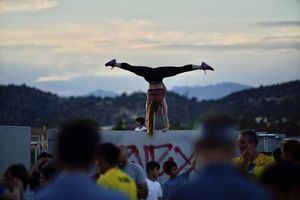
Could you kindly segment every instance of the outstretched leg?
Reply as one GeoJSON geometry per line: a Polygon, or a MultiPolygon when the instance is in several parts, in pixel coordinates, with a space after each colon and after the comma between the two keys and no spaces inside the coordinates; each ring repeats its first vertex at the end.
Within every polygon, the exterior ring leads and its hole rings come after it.
{"type": "Polygon", "coordinates": [[[114,59],[104,64],[107,66],[115,67],[119,67],[120,68],[134,73],[139,76],[146,77],[151,76],[151,72],[153,72],[153,68],[142,66],[134,66],[127,63],[117,63],[115,59],[114,59]]]}
{"type": "Polygon", "coordinates": [[[174,67],[170,66],[164,67],[159,67],[154,69],[156,74],[159,74],[162,78],[174,76],[178,74],[191,71],[200,69],[201,70],[209,70],[214,71],[214,69],[205,63],[204,62],[200,65],[193,65],[191,64],[185,65],[181,67],[174,67]]]}

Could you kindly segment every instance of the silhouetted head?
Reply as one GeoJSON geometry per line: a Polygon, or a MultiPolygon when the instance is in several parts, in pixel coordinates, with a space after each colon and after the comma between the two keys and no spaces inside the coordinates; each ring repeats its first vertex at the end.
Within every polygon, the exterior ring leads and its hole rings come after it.
{"type": "Polygon", "coordinates": [[[115,145],[111,143],[103,143],[98,146],[97,153],[97,157],[98,163],[100,170],[101,173],[104,174],[108,168],[111,168],[116,166],[120,155],[120,149],[115,145]]]}
{"type": "Polygon", "coordinates": [[[202,125],[200,131],[200,136],[198,140],[196,145],[197,151],[199,151],[201,156],[198,157],[200,165],[212,165],[217,163],[222,164],[226,164],[230,163],[232,158],[234,155],[236,147],[236,125],[235,120],[227,114],[219,113],[214,113],[209,115],[203,120],[202,125]]]}
{"type": "Polygon", "coordinates": [[[16,164],[9,166],[5,171],[3,177],[3,184],[10,190],[12,190],[14,188],[15,180],[13,179],[17,179],[22,182],[24,192],[26,190],[28,183],[29,180],[28,173],[25,166],[21,164],[16,164]]]}
{"type": "Polygon", "coordinates": [[[300,164],[300,142],[295,140],[287,140],[282,146],[282,158],[287,161],[297,164],[300,164]]]}
{"type": "Polygon", "coordinates": [[[300,193],[300,169],[299,165],[295,165],[289,162],[284,162],[284,161],[276,164],[272,166],[265,171],[260,178],[260,182],[266,186],[273,195],[273,199],[277,200],[294,199],[299,199],[300,193]]]}
{"type": "Polygon", "coordinates": [[[70,120],[62,124],[59,129],[57,147],[57,156],[58,160],[64,167],[69,168],[87,169],[91,165],[95,158],[97,145],[99,144],[100,140],[98,132],[98,128],[95,124],[90,122],[90,120],[86,119],[73,119],[75,120],[70,120]]]}
{"type": "Polygon", "coordinates": [[[198,147],[201,149],[222,148],[231,148],[236,145],[235,144],[236,140],[235,138],[236,130],[236,123],[234,119],[228,115],[226,114],[218,113],[214,113],[205,117],[202,123],[200,131],[200,136],[198,139],[198,147]]]}

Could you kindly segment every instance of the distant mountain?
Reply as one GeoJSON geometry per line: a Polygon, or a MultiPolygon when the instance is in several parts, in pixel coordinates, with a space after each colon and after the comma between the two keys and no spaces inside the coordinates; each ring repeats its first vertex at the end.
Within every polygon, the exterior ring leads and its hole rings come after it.
{"type": "Polygon", "coordinates": [[[100,97],[104,98],[105,97],[114,97],[118,96],[118,94],[110,91],[107,91],[99,89],[97,90],[92,92],[86,95],[83,96],[89,96],[100,97]]]}
{"type": "Polygon", "coordinates": [[[186,86],[180,87],[173,87],[172,91],[181,95],[187,96],[189,98],[195,97],[198,101],[205,100],[214,100],[222,98],[234,92],[240,91],[246,89],[251,88],[251,86],[242,84],[226,82],[222,83],[213,85],[204,86],[184,87],[186,86]]]}
{"type": "MultiPolygon", "coordinates": [[[[300,80],[248,89],[233,93],[217,100],[204,100],[200,102],[194,98],[190,99],[173,92],[167,92],[167,99],[171,129],[192,129],[196,127],[207,112],[214,111],[224,112],[228,113],[237,119],[239,124],[239,129],[250,128],[260,131],[266,131],[274,133],[284,133],[288,135],[300,135],[300,80]]],[[[57,127],[59,123],[69,118],[80,117],[88,117],[100,122],[101,126],[113,126],[117,124],[124,124],[125,129],[132,129],[134,125],[134,119],[138,116],[145,116],[145,110],[146,94],[139,92],[128,95],[125,93],[115,97],[96,97],[92,96],[63,98],[51,93],[42,91],[25,85],[18,86],[12,85],[0,85],[0,125],[37,126],[47,125],[49,127],[57,127]]],[[[157,118],[157,129],[162,127],[161,115],[159,111],[157,118]]]]}

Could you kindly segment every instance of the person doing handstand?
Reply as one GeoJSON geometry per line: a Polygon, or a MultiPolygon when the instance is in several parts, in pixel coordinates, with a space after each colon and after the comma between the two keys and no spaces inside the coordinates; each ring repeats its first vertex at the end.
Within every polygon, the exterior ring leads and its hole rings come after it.
{"type": "Polygon", "coordinates": [[[201,65],[196,65],[190,64],[179,67],[168,66],[164,67],[160,67],[154,68],[142,66],[134,66],[127,63],[117,63],[116,59],[113,59],[105,64],[105,66],[118,67],[125,70],[132,72],[137,75],[143,77],[149,84],[147,95],[146,112],[146,120],[147,134],[152,135],[155,128],[155,115],[159,108],[162,107],[162,113],[164,125],[164,129],[161,130],[164,131],[170,130],[169,129],[168,108],[166,100],[166,88],[162,80],[167,77],[171,77],[181,73],[187,72],[195,70],[205,70],[203,71],[209,70],[214,71],[214,69],[203,61],[201,65]]]}

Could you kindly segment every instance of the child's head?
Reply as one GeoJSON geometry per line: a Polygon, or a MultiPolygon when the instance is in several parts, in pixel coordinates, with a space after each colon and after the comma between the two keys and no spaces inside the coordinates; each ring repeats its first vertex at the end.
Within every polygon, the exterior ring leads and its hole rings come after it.
{"type": "Polygon", "coordinates": [[[174,178],[178,175],[177,164],[172,160],[168,160],[170,161],[165,161],[163,165],[163,168],[164,172],[172,178],[174,178]]]}
{"type": "Polygon", "coordinates": [[[142,117],[137,117],[135,121],[136,122],[136,126],[139,127],[144,126],[145,122],[145,119],[142,117]]]}
{"type": "Polygon", "coordinates": [[[151,178],[157,179],[159,177],[160,171],[160,166],[158,162],[154,161],[151,161],[147,163],[146,168],[147,173],[148,177],[153,177],[151,178]]]}

